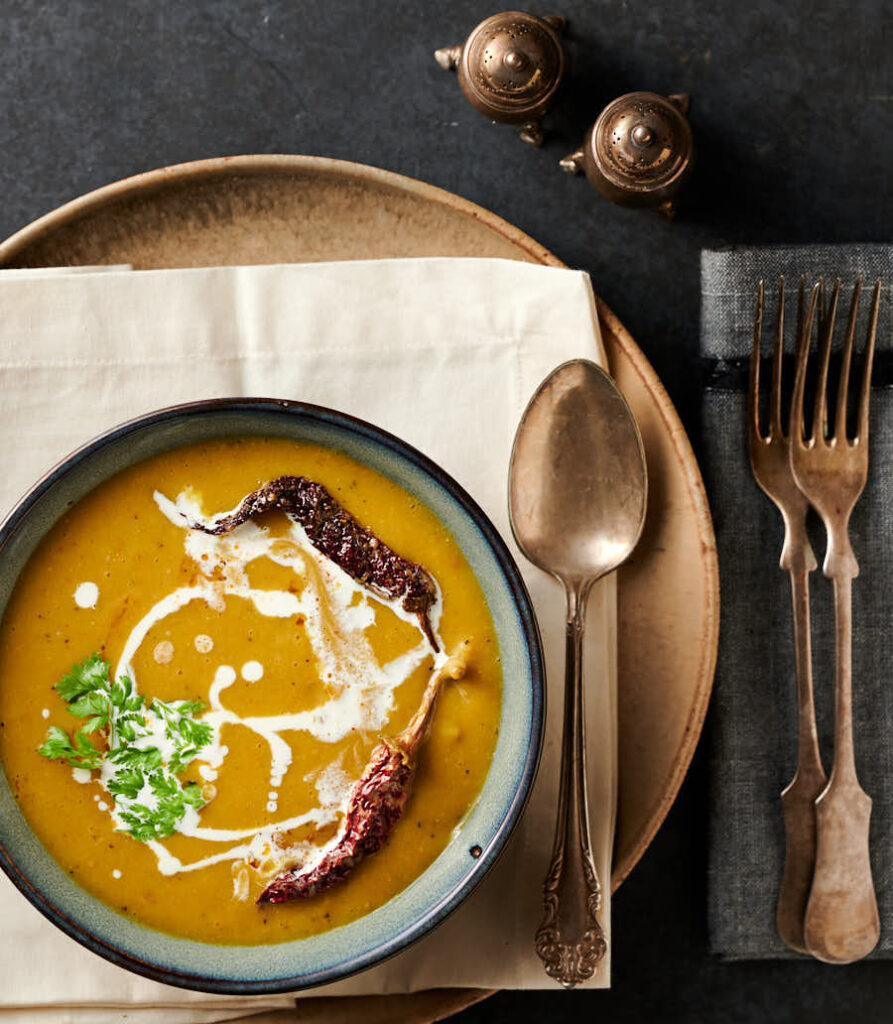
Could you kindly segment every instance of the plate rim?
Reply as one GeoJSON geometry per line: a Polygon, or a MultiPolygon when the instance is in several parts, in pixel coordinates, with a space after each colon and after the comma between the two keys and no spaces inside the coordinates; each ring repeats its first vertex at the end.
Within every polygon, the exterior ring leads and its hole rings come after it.
{"type": "Polygon", "coordinates": [[[336,158],[299,154],[241,154],[229,156],[214,157],[168,165],[131,175],[98,187],[65,202],[22,227],[0,242],[0,268],[52,228],[74,221],[109,202],[191,179],[220,176],[242,171],[258,174],[273,172],[282,175],[298,171],[327,173],[335,177],[349,177],[411,193],[421,199],[458,209],[486,225],[539,262],[549,266],[566,267],[554,254],[520,229],[488,210],[445,189],[399,173],[374,166],[336,158]]]}

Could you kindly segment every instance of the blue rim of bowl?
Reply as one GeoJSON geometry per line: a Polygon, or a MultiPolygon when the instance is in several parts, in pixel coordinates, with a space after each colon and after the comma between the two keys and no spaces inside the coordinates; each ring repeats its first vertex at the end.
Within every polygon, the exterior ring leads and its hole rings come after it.
{"type": "Polygon", "coordinates": [[[529,798],[541,756],[545,718],[545,673],[540,634],[526,586],[506,544],[479,505],[464,488],[427,456],[396,436],[355,416],[326,407],[285,399],[248,397],[207,399],[170,406],[130,419],[87,442],[53,467],[29,489],[0,524],[0,564],[6,544],[39,500],[73,469],[110,444],[114,444],[139,431],[176,418],[193,415],[238,412],[295,415],[346,431],[383,447],[422,471],[460,505],[481,533],[496,560],[514,600],[530,662],[532,692],[530,736],[520,781],[489,843],[471,867],[466,876],[423,915],[381,944],[335,966],[292,977],[252,980],[220,979],[171,969],[140,958],[105,941],[58,909],[29,879],[9,855],[0,837],[0,867],[22,894],[44,916],[74,940],[110,962],[152,980],[180,988],[225,995],[251,995],[288,993],[341,980],[387,961],[433,930],[469,896],[493,866],[519,821],[529,798]]]}

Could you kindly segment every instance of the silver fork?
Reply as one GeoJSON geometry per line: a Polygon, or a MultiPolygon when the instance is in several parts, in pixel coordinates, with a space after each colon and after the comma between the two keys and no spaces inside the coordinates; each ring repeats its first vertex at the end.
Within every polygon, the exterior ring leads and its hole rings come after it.
{"type": "Polygon", "coordinates": [[[860,571],[849,540],[848,520],[867,480],[870,382],[882,282],[875,286],[867,339],[855,436],[847,437],[847,405],[849,379],[862,279],[855,284],[844,343],[833,430],[829,431],[827,392],[830,356],[840,290],[838,278],[827,317],[820,316],[819,372],[810,435],[806,436],[803,416],[805,383],[816,297],[813,289],[801,339],[789,425],[790,464],[798,487],[823,519],[828,543],[822,572],[833,581],[836,643],[834,759],[829,782],[816,802],[816,857],[812,886],[805,915],[804,935],[808,951],[821,960],[844,964],[867,956],[879,939],[879,920],[869,855],[869,827],[871,800],[858,783],[854,757],[852,718],[852,580],[860,571]]]}
{"type": "MultiPolygon", "coordinates": [[[[806,952],[803,921],[813,876],[815,853],[815,801],[827,782],[820,758],[814,708],[811,657],[809,595],[809,574],[817,565],[806,531],[806,520],[809,504],[796,484],[790,466],[789,439],[784,430],[782,412],[782,367],[785,301],[784,277],[780,278],[773,347],[768,432],[762,433],[759,414],[760,370],[764,289],[762,280],[758,287],[750,367],[750,384],[748,394],[748,443],[752,470],[757,483],[777,506],[784,520],[784,540],[779,567],[789,573],[791,585],[798,715],[798,745],[796,773],[781,795],[786,837],[785,865],[777,905],[776,922],[779,935],[786,944],[797,951],[806,952]]],[[[797,337],[802,333],[804,286],[801,278],[799,293],[797,337]]]]}

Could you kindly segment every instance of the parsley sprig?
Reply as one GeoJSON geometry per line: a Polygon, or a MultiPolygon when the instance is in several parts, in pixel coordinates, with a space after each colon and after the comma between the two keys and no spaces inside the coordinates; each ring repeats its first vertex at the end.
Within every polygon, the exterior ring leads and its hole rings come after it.
{"type": "Polygon", "coordinates": [[[201,701],[183,701],[167,703],[156,698],[151,705],[152,712],[165,723],[165,734],[174,745],[174,750],[169,763],[173,772],[180,772],[196,757],[200,750],[211,742],[213,734],[210,725],[195,720],[193,716],[205,709],[201,701]]]}
{"type": "Polygon", "coordinates": [[[54,759],[62,759],[74,767],[92,770],[102,767],[103,753],[95,748],[92,743],[87,737],[85,729],[77,730],[74,735],[74,743],[62,729],[56,726],[50,726],[44,743],[38,751],[46,757],[54,759]]]}
{"type": "Polygon", "coordinates": [[[111,680],[109,664],[96,652],[73,667],[54,687],[72,715],[87,720],[70,736],[58,726],[51,726],[39,751],[45,757],[62,760],[74,767],[90,770],[103,770],[104,786],[113,797],[115,815],[125,831],[142,842],[170,836],[190,808],[200,809],[205,803],[197,783],[183,783],[177,777],[213,738],[212,726],[193,717],[205,710],[201,701],[189,700],[166,702],[155,698],[148,707],[127,674],[111,680]],[[90,737],[97,733],[105,737],[105,749],[97,748],[90,737]],[[157,743],[162,734],[167,742],[164,754],[157,743]]]}

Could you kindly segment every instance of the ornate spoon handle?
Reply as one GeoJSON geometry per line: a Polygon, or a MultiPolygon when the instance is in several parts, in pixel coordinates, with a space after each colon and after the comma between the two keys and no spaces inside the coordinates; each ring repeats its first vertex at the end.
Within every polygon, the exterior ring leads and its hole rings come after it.
{"type": "Polygon", "coordinates": [[[568,609],[566,635],[565,698],[560,785],[555,839],[550,867],[544,886],[545,917],[536,934],[535,947],[548,975],[568,989],[592,977],[607,948],[606,937],[597,917],[601,901],[601,889],[592,858],[587,809],[582,681],[582,648],[586,601],[591,581],[580,584],[567,584],[568,609]]]}

